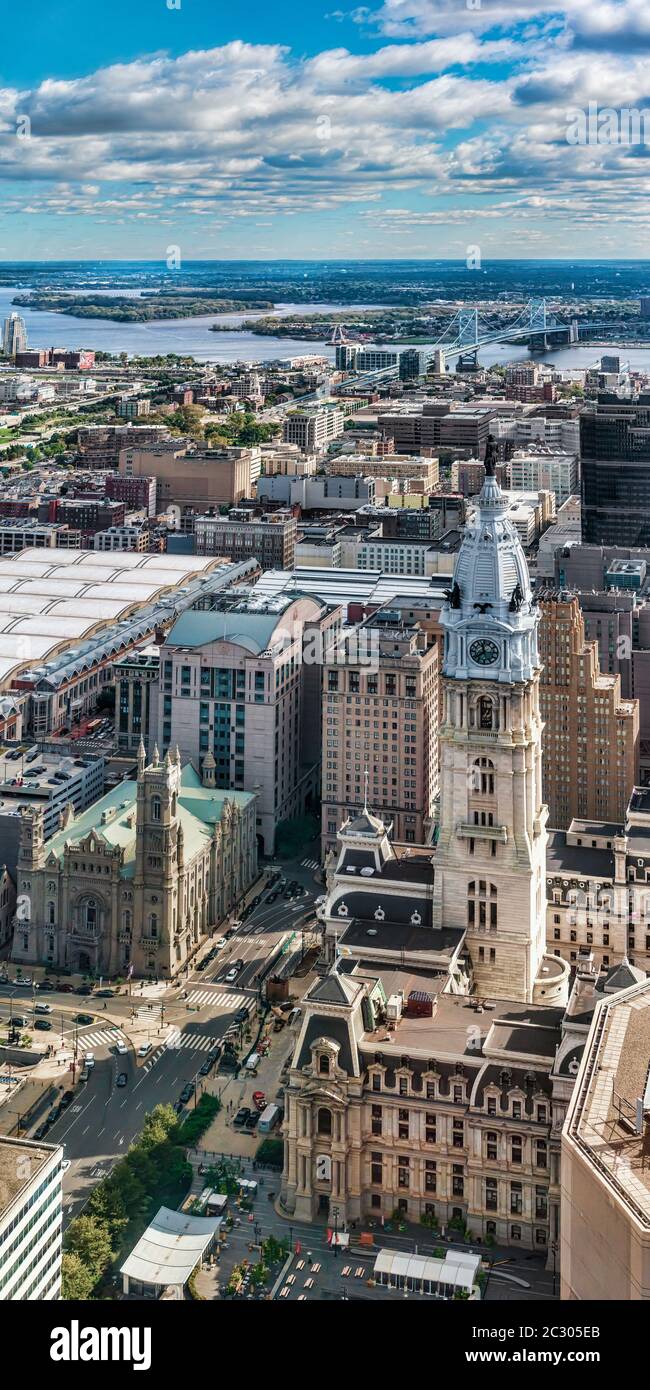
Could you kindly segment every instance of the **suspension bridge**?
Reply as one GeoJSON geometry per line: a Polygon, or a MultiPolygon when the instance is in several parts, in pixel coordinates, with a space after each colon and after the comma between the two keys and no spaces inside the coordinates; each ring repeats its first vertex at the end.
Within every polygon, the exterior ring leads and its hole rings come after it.
{"type": "MultiPolygon", "coordinates": [[[[462,366],[476,367],[479,350],[490,344],[527,341],[530,351],[541,353],[557,343],[574,343],[578,341],[578,322],[565,323],[553,312],[549,312],[545,298],[531,298],[510,323],[496,323],[494,313],[482,315],[477,308],[460,308],[436,340],[420,349],[429,369],[436,361],[444,371],[448,357],[458,357],[462,366]]],[[[366,373],[355,380],[360,383],[370,383],[399,376],[399,363],[391,367],[366,373]]],[[[340,335],[336,342],[346,342],[345,331],[338,326],[340,335]]]]}

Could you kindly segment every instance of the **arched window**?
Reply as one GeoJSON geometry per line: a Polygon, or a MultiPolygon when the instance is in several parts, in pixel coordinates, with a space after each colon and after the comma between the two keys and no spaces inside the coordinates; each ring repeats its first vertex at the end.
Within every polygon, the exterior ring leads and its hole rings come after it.
{"type": "Polygon", "coordinates": [[[493,727],[493,720],[494,716],[493,703],[490,697],[485,696],[481,696],[478,703],[479,727],[482,730],[491,730],[493,727]]]}
{"type": "Polygon", "coordinates": [[[475,927],[492,930],[496,930],[498,923],[497,900],[497,888],[484,880],[474,880],[468,884],[468,927],[475,927]]]}
{"type": "Polygon", "coordinates": [[[471,783],[472,792],[484,795],[493,795],[495,788],[495,770],[493,762],[488,758],[482,757],[475,760],[472,768],[471,783]]]}
{"type": "Polygon", "coordinates": [[[161,800],[159,796],[153,796],[151,802],[151,810],[152,820],[156,821],[160,821],[161,817],[161,800]]]}
{"type": "Polygon", "coordinates": [[[88,930],[94,931],[97,925],[98,912],[96,900],[90,898],[85,905],[84,912],[84,919],[85,925],[88,930]]]}
{"type": "Polygon", "coordinates": [[[332,1135],[332,1114],[330,1110],[324,1107],[318,1109],[317,1116],[317,1133],[320,1135],[332,1135]]]}
{"type": "Polygon", "coordinates": [[[56,920],[55,909],[55,905],[53,901],[48,901],[48,924],[54,925],[56,920]]]}
{"type": "Polygon", "coordinates": [[[325,1054],[321,1054],[319,1057],[319,1065],[318,1070],[321,1075],[330,1075],[330,1058],[325,1054]]]}

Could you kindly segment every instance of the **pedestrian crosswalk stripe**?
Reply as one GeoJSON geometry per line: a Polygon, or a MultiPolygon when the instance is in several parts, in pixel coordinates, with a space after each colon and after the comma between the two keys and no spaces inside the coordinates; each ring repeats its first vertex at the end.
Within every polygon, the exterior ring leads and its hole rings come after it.
{"type": "Polygon", "coordinates": [[[240,994],[221,991],[215,993],[213,990],[193,990],[188,997],[188,1004],[194,1003],[204,1005],[208,1004],[219,1007],[226,1007],[239,1008],[245,1001],[245,996],[240,994]]]}
{"type": "Polygon", "coordinates": [[[107,1044],[114,1044],[118,1041],[122,1041],[122,1034],[117,1030],[113,1029],[85,1034],[77,1040],[80,1047],[97,1046],[107,1044]]]}
{"type": "Polygon", "coordinates": [[[301,866],[307,868],[314,870],[320,867],[319,861],[311,859],[306,859],[301,862],[301,866]]]}
{"type": "Polygon", "coordinates": [[[209,1051],[218,1046],[221,1039],[202,1035],[185,1033],[177,1028],[171,1031],[164,1042],[164,1047],[170,1051],[177,1048],[190,1050],[209,1051]]]}

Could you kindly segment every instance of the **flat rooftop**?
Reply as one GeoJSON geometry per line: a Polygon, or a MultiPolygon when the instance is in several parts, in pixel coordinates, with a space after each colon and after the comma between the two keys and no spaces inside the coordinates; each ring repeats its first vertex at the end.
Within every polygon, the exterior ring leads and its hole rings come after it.
{"type": "Polygon", "coordinates": [[[59,1146],[55,1144],[36,1143],[30,1140],[17,1140],[0,1135],[0,1218],[33,1180],[57,1151],[59,1146]]]}
{"type": "Polygon", "coordinates": [[[41,751],[36,745],[27,741],[13,748],[0,744],[0,812],[16,812],[19,806],[28,802],[49,800],[67,787],[71,789],[90,774],[93,768],[101,779],[103,772],[103,758],[86,755],[76,757],[41,751]]]}
{"type": "Polygon", "coordinates": [[[581,1152],[583,1159],[597,1170],[599,1177],[644,1227],[650,1228],[650,1120],[647,1091],[650,1056],[650,987],[644,982],[601,1005],[590,1047],[585,1056],[565,1134],[581,1152]],[[646,1095],[646,1103],[642,1134],[634,1133],[637,1101],[646,1095]]]}

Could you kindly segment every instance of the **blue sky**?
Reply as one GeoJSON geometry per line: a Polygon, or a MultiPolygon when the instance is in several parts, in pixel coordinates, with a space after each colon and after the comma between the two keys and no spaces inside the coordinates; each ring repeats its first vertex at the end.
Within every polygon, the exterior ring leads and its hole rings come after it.
{"type": "Polygon", "coordinates": [[[3,49],[0,59],[0,258],[163,257],[175,245],[184,257],[463,257],[474,247],[484,256],[647,256],[649,209],[645,140],[626,145],[610,120],[606,141],[575,144],[566,135],[581,110],[650,106],[650,6],[643,0],[380,0],[366,7],[277,0],[226,6],[216,0],[118,0],[103,8],[73,0],[23,0],[21,9],[0,0],[3,49]]]}

